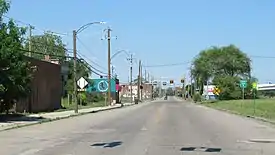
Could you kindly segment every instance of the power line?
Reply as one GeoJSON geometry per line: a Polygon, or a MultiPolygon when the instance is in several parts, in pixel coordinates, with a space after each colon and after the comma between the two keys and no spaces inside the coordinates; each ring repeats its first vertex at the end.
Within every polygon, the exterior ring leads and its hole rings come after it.
{"type": "Polygon", "coordinates": [[[165,67],[174,66],[178,66],[185,65],[191,63],[191,61],[186,62],[177,63],[169,64],[165,64],[151,65],[143,65],[143,67],[149,67],[147,68],[152,67],[165,67]]]}
{"type": "Polygon", "coordinates": [[[98,72],[102,73],[102,74],[106,74],[107,76],[107,73],[104,73],[105,72],[98,70],[100,69],[97,69],[91,65],[84,59],[82,58],[84,57],[81,57],[78,53],[77,55],[84,60],[89,66],[90,67],[98,72]]]}
{"type": "Polygon", "coordinates": [[[45,43],[43,42],[44,43],[36,41],[35,41],[32,39],[26,38],[28,39],[22,38],[24,40],[28,42],[31,40],[31,42],[33,45],[31,46],[37,45],[35,46],[46,47],[44,46],[51,47],[56,49],[60,49],[58,50],[62,49],[69,53],[72,53],[72,49],[69,49],[58,45],[45,43]]]}
{"type": "Polygon", "coordinates": [[[106,70],[106,69],[95,62],[93,61],[88,57],[83,54],[81,54],[78,50],[78,55],[85,58],[90,62],[100,68],[104,70],[106,70]]]}
{"type": "MultiPolygon", "coordinates": [[[[104,69],[105,71],[106,69],[97,63],[93,61],[89,58],[83,54],[82,55],[81,53],[82,57],[84,57],[90,61],[90,62],[94,64],[100,68],[104,69]]],[[[85,50],[88,50],[90,53],[91,51],[81,40],[77,37],[78,40],[83,47],[87,49],[85,50]]],[[[78,52],[79,54],[79,51],[78,52]]]]}
{"type": "Polygon", "coordinates": [[[60,35],[67,36],[72,36],[68,33],[64,33],[56,32],[48,30],[45,30],[38,28],[32,24],[26,22],[20,21],[22,20],[15,19],[11,17],[4,15],[2,16],[11,20],[15,20],[13,21],[20,23],[24,25],[29,26],[31,25],[34,29],[44,32],[49,32],[60,35]]]}
{"type": "Polygon", "coordinates": [[[275,56],[257,56],[253,55],[249,57],[256,58],[260,58],[271,59],[275,59],[275,56]]]}
{"type": "MultiPolygon", "coordinates": [[[[93,69],[89,68],[91,67],[90,64],[89,64],[85,61],[88,66],[84,65],[83,66],[87,68],[87,69],[93,73],[94,73],[100,76],[107,76],[103,74],[101,74],[97,72],[98,71],[97,69],[93,67],[93,69]],[[97,70],[95,71],[93,70],[97,70]]],[[[25,52],[27,53],[31,53],[45,55],[45,53],[38,52],[26,50],[24,49],[20,49],[20,50],[25,52]]],[[[46,55],[53,56],[63,58],[68,58],[72,59],[75,57],[67,56],[62,56],[54,54],[48,54],[46,55]]],[[[83,59],[81,59],[77,58],[78,63],[79,62],[82,62],[83,59]]]]}

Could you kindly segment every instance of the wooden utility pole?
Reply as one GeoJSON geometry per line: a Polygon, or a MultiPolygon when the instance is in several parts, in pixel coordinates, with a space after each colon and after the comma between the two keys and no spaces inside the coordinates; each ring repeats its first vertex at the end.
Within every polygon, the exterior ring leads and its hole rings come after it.
{"type": "MultiPolygon", "coordinates": [[[[140,85],[143,86],[143,75],[142,71],[143,73],[142,69],[142,65],[140,66],[141,70],[140,75],[141,73],[140,78],[140,85]]],[[[143,98],[143,89],[142,89],[140,90],[141,94],[140,97],[141,95],[141,102],[143,98]]]]}
{"type": "Polygon", "coordinates": [[[31,43],[32,45],[31,40],[32,34],[32,30],[34,27],[30,25],[29,26],[29,52],[28,56],[31,57],[32,53],[31,54],[32,48],[32,46],[31,43]]]}
{"type": "Polygon", "coordinates": [[[147,85],[146,84],[148,79],[147,78],[147,73],[145,68],[145,72],[144,75],[145,73],[144,77],[145,79],[144,86],[145,91],[144,89],[145,95],[145,99],[147,95],[147,89],[145,89],[145,87],[148,88],[146,87],[147,85]],[[145,86],[145,85],[146,85],[146,86],[145,86]]]}
{"type": "Polygon", "coordinates": [[[111,34],[111,30],[109,27],[107,30],[108,47],[108,101],[109,105],[110,105],[112,101],[111,96],[111,36],[110,32],[111,34]]]}
{"type": "Polygon", "coordinates": [[[127,59],[130,61],[130,90],[131,104],[133,100],[132,87],[132,67],[133,61],[132,63],[133,58],[133,54],[131,52],[130,56],[131,57],[127,59]]]}
{"type": "Polygon", "coordinates": [[[111,66],[111,76],[114,77],[114,66],[111,66]]]}
{"type": "Polygon", "coordinates": [[[73,87],[74,85],[73,89],[74,87],[73,93],[74,91],[73,96],[73,100],[75,104],[75,113],[78,113],[78,109],[77,96],[77,86],[76,73],[77,57],[76,43],[76,39],[77,33],[74,29],[73,34],[73,53],[74,59],[73,63],[74,61],[73,70],[74,75],[73,78],[73,87]]]}
{"type": "Polygon", "coordinates": [[[138,79],[137,88],[138,86],[137,91],[138,91],[137,94],[138,100],[140,100],[140,84],[141,70],[141,60],[139,60],[139,70],[138,79]]]}
{"type": "Polygon", "coordinates": [[[147,76],[146,69],[145,70],[145,74],[144,72],[145,76],[144,74],[145,80],[145,84],[147,80],[147,76]]]}

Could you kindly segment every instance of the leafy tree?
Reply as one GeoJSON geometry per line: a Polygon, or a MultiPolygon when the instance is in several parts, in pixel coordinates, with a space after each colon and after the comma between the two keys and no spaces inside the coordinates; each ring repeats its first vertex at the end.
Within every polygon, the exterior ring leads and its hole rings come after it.
{"type": "Polygon", "coordinates": [[[240,89],[238,85],[240,79],[250,80],[251,78],[250,74],[251,70],[251,61],[249,57],[244,53],[240,49],[233,45],[218,47],[212,47],[208,49],[204,50],[197,56],[193,62],[193,67],[191,72],[193,76],[197,81],[200,86],[202,91],[203,85],[205,85],[207,81],[212,80],[213,84],[219,86],[222,91],[220,95],[220,99],[237,99],[241,97],[240,89]]]}
{"type": "MultiPolygon", "coordinates": [[[[44,59],[44,56],[45,55],[49,55],[51,59],[57,59],[61,61],[64,61],[66,56],[66,49],[65,45],[62,41],[62,39],[60,36],[52,34],[51,32],[46,32],[42,35],[36,35],[31,37],[30,39],[32,51],[37,52],[37,53],[32,53],[32,57],[39,59],[44,59]],[[43,53],[45,54],[43,56],[42,54],[38,54],[39,51],[39,53],[43,53]]],[[[29,45],[29,40],[26,44],[25,48],[28,49],[29,45]]]]}
{"type": "MultiPolygon", "coordinates": [[[[78,62],[77,60],[76,70],[77,76],[76,74],[76,79],[78,79],[82,77],[86,79],[88,79],[91,74],[91,70],[87,62],[79,60],[78,62]]],[[[69,63],[69,68],[68,79],[66,83],[65,88],[69,94],[73,94],[73,87],[74,87],[73,83],[74,77],[73,72],[74,72],[73,68],[73,64],[74,64],[73,60],[71,60],[67,63],[69,63]]]]}
{"type": "MultiPolygon", "coordinates": [[[[30,40],[31,42],[32,51],[41,53],[45,53],[44,54],[43,56],[42,54],[32,53],[32,57],[39,59],[44,59],[44,55],[45,55],[50,55],[51,60],[52,59],[57,59],[61,61],[61,63],[65,62],[66,58],[66,52],[67,50],[65,45],[62,41],[62,37],[55,35],[50,32],[47,32],[42,35],[38,35],[32,36],[30,40]]],[[[76,69],[77,67],[77,77],[75,78],[80,79],[78,78],[83,77],[87,79],[90,75],[90,68],[88,64],[84,61],[79,60],[78,59],[76,69]]],[[[74,64],[73,60],[68,60],[67,63],[69,67],[68,79],[65,82],[65,88],[67,91],[67,93],[72,94],[73,90],[73,64],[74,64]]],[[[29,43],[28,41],[24,48],[28,49],[29,43]]]]}
{"type": "Polygon", "coordinates": [[[0,85],[0,90],[1,98],[4,102],[1,102],[0,113],[5,109],[7,113],[11,105],[13,99],[17,99],[28,94],[30,90],[30,86],[32,71],[30,64],[26,61],[24,57],[24,53],[21,49],[23,48],[22,43],[23,45],[23,39],[22,37],[25,33],[26,29],[19,27],[11,20],[6,23],[3,22],[2,17],[8,10],[10,6],[8,2],[4,0],[0,0],[0,59],[0,78],[1,76],[0,85]]]}

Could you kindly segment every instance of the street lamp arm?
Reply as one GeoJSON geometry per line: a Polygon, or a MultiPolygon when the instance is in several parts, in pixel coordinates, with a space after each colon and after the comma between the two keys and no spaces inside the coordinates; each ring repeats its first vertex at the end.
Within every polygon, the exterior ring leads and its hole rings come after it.
{"type": "Polygon", "coordinates": [[[76,32],[76,33],[80,33],[91,25],[96,24],[105,24],[105,22],[90,22],[92,23],[88,23],[80,27],[76,32]]]}
{"type": "Polygon", "coordinates": [[[116,56],[121,53],[124,52],[128,57],[129,55],[129,53],[125,50],[120,50],[118,51],[114,54],[111,56],[111,60],[116,56]]]}

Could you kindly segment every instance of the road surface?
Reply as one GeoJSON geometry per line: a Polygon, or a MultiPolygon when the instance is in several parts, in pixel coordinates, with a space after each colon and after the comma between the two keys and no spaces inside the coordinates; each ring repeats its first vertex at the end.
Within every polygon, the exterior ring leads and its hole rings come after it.
{"type": "Polygon", "coordinates": [[[167,101],[160,101],[128,107],[126,108],[96,113],[76,117],[12,130],[0,132],[0,150],[2,155],[180,155],[185,154],[189,155],[206,154],[243,155],[254,155],[258,154],[271,155],[275,155],[275,141],[273,144],[271,139],[275,138],[275,129],[268,125],[246,118],[241,117],[189,103],[182,102],[170,97],[167,101]]]}

